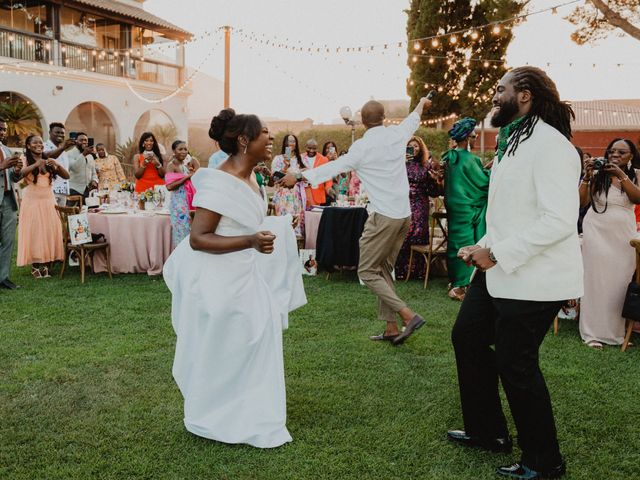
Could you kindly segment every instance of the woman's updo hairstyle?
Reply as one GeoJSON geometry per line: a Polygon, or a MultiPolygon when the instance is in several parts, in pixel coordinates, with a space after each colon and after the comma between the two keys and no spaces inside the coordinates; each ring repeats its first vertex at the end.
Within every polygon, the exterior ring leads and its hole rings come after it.
{"type": "Polygon", "coordinates": [[[219,114],[213,117],[210,125],[209,134],[210,138],[217,141],[221,149],[226,153],[230,155],[234,155],[238,153],[238,137],[245,136],[251,141],[255,140],[262,132],[262,124],[260,120],[256,115],[246,114],[236,114],[233,109],[229,108],[221,110],[219,114]]]}

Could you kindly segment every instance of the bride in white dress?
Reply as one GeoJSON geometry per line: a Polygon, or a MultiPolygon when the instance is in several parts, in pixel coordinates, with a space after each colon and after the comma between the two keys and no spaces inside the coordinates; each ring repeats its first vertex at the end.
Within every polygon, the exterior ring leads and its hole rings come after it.
{"type": "Polygon", "coordinates": [[[192,204],[197,208],[189,237],[185,238],[173,252],[164,267],[164,278],[172,294],[172,323],[177,336],[173,375],[184,398],[184,422],[187,430],[199,436],[227,443],[244,443],[261,448],[277,447],[292,440],[286,427],[286,399],[283,358],[282,331],[287,325],[288,312],[306,303],[291,220],[284,217],[265,219],[266,200],[255,179],[252,168],[271,157],[272,140],[265,125],[255,115],[237,115],[228,108],[213,119],[209,133],[231,157],[217,169],[201,169],[191,178],[197,191],[192,204]]]}

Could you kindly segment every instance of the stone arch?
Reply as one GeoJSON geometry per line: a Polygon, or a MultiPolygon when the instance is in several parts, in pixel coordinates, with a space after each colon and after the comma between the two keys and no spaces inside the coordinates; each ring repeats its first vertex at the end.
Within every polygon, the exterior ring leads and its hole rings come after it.
{"type": "Polygon", "coordinates": [[[29,134],[33,133],[44,134],[47,130],[46,120],[45,119],[41,109],[38,106],[31,98],[21,93],[11,90],[7,90],[3,91],[0,91],[0,103],[16,104],[19,103],[26,103],[34,107],[40,119],[27,121],[23,125],[29,130],[31,130],[28,126],[32,125],[32,131],[30,131],[25,135],[20,135],[20,138],[9,138],[7,139],[10,146],[22,146],[22,141],[29,134]]]}
{"type": "Polygon", "coordinates": [[[155,108],[146,111],[141,115],[136,123],[134,131],[134,139],[137,144],[143,132],[152,131],[157,138],[158,142],[164,149],[163,154],[169,152],[171,143],[176,139],[178,132],[176,125],[170,115],[163,110],[155,108]]]}
{"type": "Polygon", "coordinates": [[[65,128],[67,133],[74,131],[83,131],[90,137],[94,138],[95,143],[104,143],[108,151],[114,152],[116,147],[118,127],[114,116],[107,107],[98,102],[92,101],[87,101],[79,104],[70,111],[65,122],[65,128]]]}

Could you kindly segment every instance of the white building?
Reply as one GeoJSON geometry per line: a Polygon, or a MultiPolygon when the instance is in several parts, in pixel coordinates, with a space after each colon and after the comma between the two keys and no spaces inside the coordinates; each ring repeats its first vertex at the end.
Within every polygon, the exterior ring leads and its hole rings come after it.
{"type": "Polygon", "coordinates": [[[143,0],[0,0],[0,101],[27,101],[40,111],[42,131],[46,133],[50,122],[63,122],[68,131],[84,131],[113,150],[116,143],[124,143],[131,137],[137,142],[140,134],[155,125],[174,125],[180,138],[187,138],[188,130],[187,121],[189,88],[183,88],[185,77],[184,41],[191,39],[192,34],[142,9],[143,0]]]}

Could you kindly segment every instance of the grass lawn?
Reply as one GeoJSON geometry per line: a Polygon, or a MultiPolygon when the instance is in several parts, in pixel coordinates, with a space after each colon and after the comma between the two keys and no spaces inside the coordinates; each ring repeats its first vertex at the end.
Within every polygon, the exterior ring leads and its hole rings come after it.
{"type": "MultiPolygon", "coordinates": [[[[245,446],[230,446],[202,439],[187,433],[182,424],[182,399],[170,373],[175,339],[170,323],[170,296],[161,278],[150,278],[144,275],[90,276],[83,287],[75,268],[64,279],[32,280],[25,268],[11,275],[23,287],[16,292],[0,291],[0,478],[5,479],[407,479],[494,479],[494,467],[516,458],[460,448],[445,441],[446,429],[461,426],[454,358],[449,337],[458,306],[445,296],[445,281],[435,279],[426,292],[419,281],[398,285],[401,295],[428,319],[428,325],[401,347],[372,343],[366,336],[381,332],[373,298],[351,275],[305,279],[309,304],[292,315],[290,328],[285,334],[285,359],[288,401],[288,427],[295,441],[276,450],[260,450],[245,446]]],[[[568,464],[568,479],[638,478],[640,462],[640,350],[636,347],[622,354],[617,347],[598,352],[581,345],[575,322],[563,321],[558,337],[550,334],[542,347],[542,363],[554,403],[561,447],[568,464]]]]}

